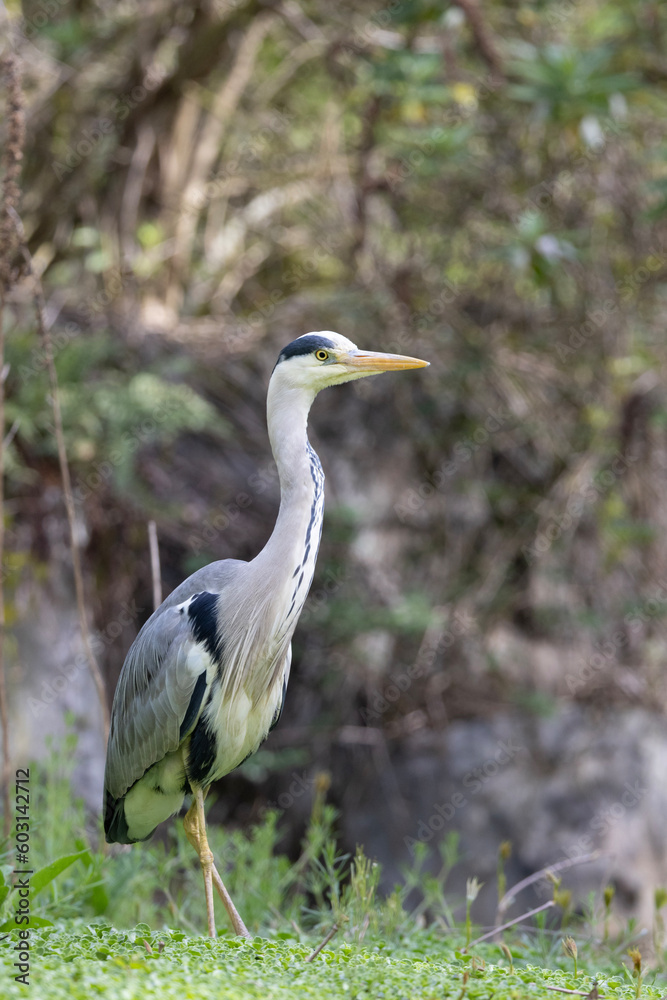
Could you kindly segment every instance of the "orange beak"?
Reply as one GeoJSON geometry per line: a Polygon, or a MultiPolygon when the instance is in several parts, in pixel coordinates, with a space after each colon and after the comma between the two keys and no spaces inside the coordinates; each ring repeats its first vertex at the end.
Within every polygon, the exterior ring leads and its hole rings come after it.
{"type": "Polygon", "coordinates": [[[351,372],[377,373],[381,372],[421,368],[429,366],[429,362],[408,356],[362,351],[340,355],[336,362],[343,365],[351,372]]]}

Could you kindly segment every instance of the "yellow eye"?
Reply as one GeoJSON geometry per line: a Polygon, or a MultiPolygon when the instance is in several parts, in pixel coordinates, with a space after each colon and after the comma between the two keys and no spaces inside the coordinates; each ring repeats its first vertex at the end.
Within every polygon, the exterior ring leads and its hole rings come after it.
{"type": "Polygon", "coordinates": [[[324,361],[328,359],[329,355],[326,350],[320,349],[315,352],[316,359],[320,361],[324,361]]]}

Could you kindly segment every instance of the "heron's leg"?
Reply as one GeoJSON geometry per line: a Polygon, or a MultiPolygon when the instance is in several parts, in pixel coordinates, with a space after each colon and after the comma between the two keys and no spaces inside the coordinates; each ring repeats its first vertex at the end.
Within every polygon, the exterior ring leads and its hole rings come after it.
{"type": "Polygon", "coordinates": [[[186,834],[198,853],[204,874],[205,884],[207,895],[207,908],[209,919],[209,936],[215,936],[215,930],[212,916],[213,912],[211,883],[211,879],[226,909],[234,930],[237,935],[250,938],[250,935],[231,898],[215,866],[212,852],[210,850],[206,836],[204,806],[204,792],[198,788],[194,793],[193,802],[184,819],[184,826],[186,834]],[[209,891],[211,895],[211,905],[209,910],[209,891]]]}
{"type": "Polygon", "coordinates": [[[212,870],[213,882],[221,898],[226,909],[233,927],[236,934],[247,938],[251,937],[226,888],[214,864],[212,870]]]}
{"type": "Polygon", "coordinates": [[[198,854],[203,873],[205,890],[209,937],[216,937],[212,883],[213,856],[207,841],[205,827],[203,820],[203,794],[200,788],[194,792],[194,798],[192,804],[184,818],[183,823],[186,835],[198,854]],[[200,812],[198,806],[198,798],[201,799],[201,813],[202,821],[200,826],[200,812]]]}

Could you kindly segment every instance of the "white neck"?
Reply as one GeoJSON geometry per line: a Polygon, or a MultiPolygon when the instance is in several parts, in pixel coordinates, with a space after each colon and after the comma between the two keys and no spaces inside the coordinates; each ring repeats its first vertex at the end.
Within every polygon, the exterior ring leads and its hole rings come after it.
{"type": "MultiPolygon", "coordinates": [[[[270,381],[267,399],[267,420],[269,437],[279,476],[281,495],[279,514],[272,535],[252,564],[277,577],[283,571],[288,577],[293,573],[295,560],[300,560],[303,555],[304,541],[310,519],[316,487],[313,477],[307,433],[308,414],[315,396],[314,390],[289,385],[284,382],[281,373],[277,370],[270,381]]],[[[316,552],[319,541],[320,524],[313,542],[316,552]]]]}
{"type": "Polygon", "coordinates": [[[272,378],[268,389],[267,412],[269,436],[279,475],[281,494],[279,514],[271,537],[258,555],[246,565],[243,575],[243,592],[222,628],[229,638],[229,648],[237,666],[226,671],[224,684],[231,689],[243,683],[254,705],[275,688],[284,671],[290,641],[311,584],[321,533],[323,506],[323,477],[320,465],[307,440],[307,417],[316,392],[287,384],[283,372],[277,371],[272,378]]]}

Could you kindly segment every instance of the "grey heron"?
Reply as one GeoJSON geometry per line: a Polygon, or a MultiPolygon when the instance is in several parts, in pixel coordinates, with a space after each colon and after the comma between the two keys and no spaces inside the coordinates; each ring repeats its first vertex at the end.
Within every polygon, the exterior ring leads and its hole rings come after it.
{"type": "Polygon", "coordinates": [[[387,371],[425,367],[429,362],[398,355],[360,351],[349,339],[329,331],[302,335],[282,349],[269,382],[267,401],[268,434],[279,476],[281,499],[275,528],[262,551],[249,562],[232,559],[213,562],[192,574],[158,607],[139,632],[126,657],[114,696],[106,761],[104,823],[107,842],[128,844],[149,839],[158,824],[180,810],[187,794],[193,801],[184,818],[185,833],[199,856],[204,878],[209,934],[215,936],[213,885],[221,897],[236,934],[249,936],[215,866],[205,830],[204,797],[211,783],[228,773],[254,753],[280,718],[290,671],[292,636],[312,582],[321,533],[324,503],[322,466],[307,437],[307,418],[316,394],[326,387],[387,371]]]}

